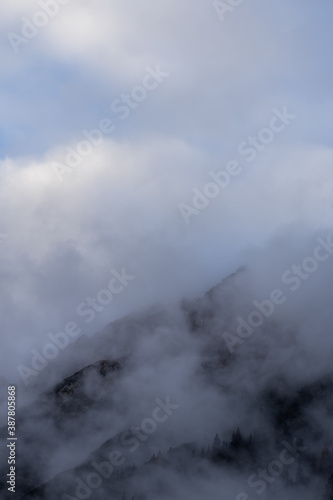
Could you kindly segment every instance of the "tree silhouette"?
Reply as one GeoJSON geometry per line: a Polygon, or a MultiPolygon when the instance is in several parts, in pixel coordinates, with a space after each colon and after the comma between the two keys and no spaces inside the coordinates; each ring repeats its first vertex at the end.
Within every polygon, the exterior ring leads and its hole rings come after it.
{"type": "Polygon", "coordinates": [[[332,473],[329,477],[325,487],[325,492],[323,498],[323,500],[333,500],[333,475],[332,473]]]}

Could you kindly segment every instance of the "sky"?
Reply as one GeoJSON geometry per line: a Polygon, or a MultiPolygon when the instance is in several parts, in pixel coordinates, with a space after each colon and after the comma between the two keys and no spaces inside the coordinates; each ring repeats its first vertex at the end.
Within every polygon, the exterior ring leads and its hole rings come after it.
{"type": "MultiPolygon", "coordinates": [[[[50,333],[61,332],[68,321],[77,321],[90,335],[114,319],[156,303],[167,303],[199,295],[254,257],[265,251],[281,255],[272,261],[281,274],[290,265],[288,249],[293,257],[306,240],[311,248],[312,235],[326,235],[332,220],[333,201],[332,146],[330,123],[333,109],[331,52],[333,38],[330,22],[333,6],[329,0],[318,3],[308,0],[245,0],[222,15],[211,0],[143,0],[134,4],[128,0],[54,1],[12,0],[1,5],[0,148],[0,260],[1,368],[7,380],[18,379],[17,366],[31,357],[31,350],[43,347],[50,333]],[[121,293],[87,325],[77,313],[77,306],[106,287],[114,270],[119,273],[124,269],[132,278],[121,293]],[[213,174],[229,171],[228,183],[209,189],[213,174]],[[247,152],[249,137],[262,137],[256,147],[247,152]],[[138,98],[128,104],[121,103],[130,93],[138,98]],[[201,195],[213,188],[216,197],[210,199],[201,195]],[[96,144],[82,146],[88,135],[96,144]],[[96,132],[102,122],[106,133],[96,132]]],[[[256,266],[258,282],[264,281],[265,266],[256,266]]]]}

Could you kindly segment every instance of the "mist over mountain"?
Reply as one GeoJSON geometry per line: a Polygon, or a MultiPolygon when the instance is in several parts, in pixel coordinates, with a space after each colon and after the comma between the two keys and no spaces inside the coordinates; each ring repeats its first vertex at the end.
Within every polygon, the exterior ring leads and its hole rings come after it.
{"type": "Polygon", "coordinates": [[[333,382],[332,359],[333,208],[332,87],[332,2],[304,0],[139,0],[3,0],[0,7],[0,107],[0,499],[69,500],[178,500],[333,499],[333,382]]]}
{"type": "MultiPolygon", "coordinates": [[[[20,437],[18,462],[18,498],[50,499],[89,498],[183,498],[189,494],[194,498],[230,496],[239,500],[257,498],[329,498],[330,477],[333,472],[332,438],[333,378],[331,363],[331,320],[329,288],[333,274],[331,256],[304,280],[290,279],[288,267],[277,270],[270,247],[266,253],[261,252],[244,266],[199,297],[165,305],[161,304],[126,316],[108,325],[92,337],[80,338],[66,348],[78,352],[74,363],[67,362],[68,377],[60,378],[63,359],[54,360],[54,366],[47,367],[38,376],[49,381],[49,370],[59,374],[59,382],[43,390],[35,384],[33,402],[20,409],[17,421],[20,437]],[[265,257],[268,269],[265,275],[256,274],[265,257]],[[275,306],[270,297],[278,299],[275,306]]],[[[299,260],[302,266],[319,247],[318,256],[329,255],[330,236],[315,235],[309,239],[299,260]]],[[[1,433],[6,440],[6,428],[1,433]]],[[[290,253],[290,264],[295,256],[290,253]]]]}

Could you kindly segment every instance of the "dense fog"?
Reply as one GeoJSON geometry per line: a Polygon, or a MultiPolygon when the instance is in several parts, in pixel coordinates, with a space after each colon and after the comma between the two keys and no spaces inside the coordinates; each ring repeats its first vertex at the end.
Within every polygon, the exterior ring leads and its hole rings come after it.
{"type": "Polygon", "coordinates": [[[0,311],[2,322],[0,340],[0,442],[1,500],[14,497],[7,484],[10,456],[15,464],[15,498],[76,500],[113,498],[121,500],[212,499],[333,499],[333,380],[332,365],[333,197],[331,119],[331,2],[324,0],[319,7],[309,0],[262,1],[143,0],[134,5],[128,0],[40,0],[5,0],[0,15],[2,70],[0,92],[3,113],[0,121],[0,311]],[[7,437],[8,387],[15,387],[16,440],[7,437]]]}

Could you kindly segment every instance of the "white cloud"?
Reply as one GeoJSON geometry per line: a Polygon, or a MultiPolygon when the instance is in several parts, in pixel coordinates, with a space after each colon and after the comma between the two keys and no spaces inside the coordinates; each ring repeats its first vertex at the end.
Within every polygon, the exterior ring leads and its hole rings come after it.
{"type": "Polygon", "coordinates": [[[125,300],[101,322],[152,301],[204,290],[245,260],[248,248],[260,246],[283,227],[300,222],[312,230],[331,219],[332,149],[317,144],[328,123],[328,109],[322,105],[316,79],[311,79],[321,61],[312,57],[310,74],[307,56],[307,16],[299,23],[298,6],[285,1],[267,8],[262,0],[243,4],[221,24],[209,2],[165,0],[158,2],[150,0],[134,4],[128,0],[85,2],[72,0],[15,56],[5,35],[10,31],[20,30],[21,16],[34,16],[39,2],[5,2],[1,24],[4,37],[0,48],[4,63],[0,100],[4,105],[5,159],[1,163],[0,232],[10,234],[1,247],[0,267],[4,285],[0,311],[6,314],[6,350],[17,358],[47,331],[61,327],[83,297],[100,289],[108,269],[126,265],[138,278],[125,300]],[[243,158],[243,174],[186,228],[177,207],[191,197],[193,187],[205,184],[209,171],[218,170],[237,155],[237,144],[266,125],[273,107],[286,106],[299,118],[249,166],[243,158]],[[103,116],[110,116],[110,102],[142,81],[146,66],[156,64],[171,73],[169,79],[119,126],[113,140],[106,141],[60,184],[50,168],[55,160],[62,161],[65,146],[76,142],[82,128],[94,127],[103,116]],[[312,97],[311,103],[298,89],[305,79],[312,97]],[[71,98],[64,99],[64,87],[69,96],[81,96],[77,107],[69,105],[71,98]],[[69,67],[76,69],[65,78],[63,74],[69,67]],[[12,141],[10,152],[6,152],[6,141],[12,141]],[[27,339],[21,346],[17,339],[27,339]],[[21,154],[29,146],[29,154],[21,154]]]}

